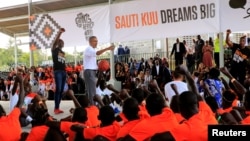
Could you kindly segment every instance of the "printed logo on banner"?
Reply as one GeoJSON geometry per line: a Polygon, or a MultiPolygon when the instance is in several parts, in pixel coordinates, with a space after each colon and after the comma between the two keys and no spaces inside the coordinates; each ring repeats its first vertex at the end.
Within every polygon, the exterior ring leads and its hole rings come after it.
{"type": "Polygon", "coordinates": [[[48,48],[52,47],[53,43],[55,39],[59,33],[61,27],[59,25],[49,14],[43,14],[41,15],[31,16],[30,19],[30,40],[31,38],[30,44],[30,48],[31,50],[44,48],[48,48]]]}
{"type": "MultiPolygon", "coordinates": [[[[247,0],[229,0],[229,5],[232,9],[236,9],[240,8],[245,9],[245,5],[247,4],[247,0]]],[[[247,16],[242,17],[244,18],[249,18],[250,16],[250,9],[249,7],[246,11],[247,16]]]]}
{"type": "Polygon", "coordinates": [[[87,12],[86,14],[80,13],[78,13],[76,18],[75,19],[75,20],[77,27],[82,28],[84,31],[84,33],[86,41],[88,41],[89,37],[93,36],[94,35],[93,32],[94,23],[90,17],[90,16],[87,12]]]}

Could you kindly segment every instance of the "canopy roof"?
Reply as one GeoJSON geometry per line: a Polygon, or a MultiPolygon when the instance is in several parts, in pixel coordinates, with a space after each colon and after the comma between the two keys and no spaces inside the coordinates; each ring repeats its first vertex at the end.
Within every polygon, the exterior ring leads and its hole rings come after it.
{"type": "MultiPolygon", "coordinates": [[[[13,37],[16,35],[17,36],[27,36],[29,32],[28,22],[29,24],[28,15],[28,5],[27,3],[25,4],[4,8],[0,8],[0,32],[1,32],[13,37]]],[[[87,6],[93,5],[96,4],[100,4],[104,3],[108,4],[109,0],[45,0],[41,1],[32,3],[31,13],[34,14],[47,13],[65,10],[87,6]]]]}

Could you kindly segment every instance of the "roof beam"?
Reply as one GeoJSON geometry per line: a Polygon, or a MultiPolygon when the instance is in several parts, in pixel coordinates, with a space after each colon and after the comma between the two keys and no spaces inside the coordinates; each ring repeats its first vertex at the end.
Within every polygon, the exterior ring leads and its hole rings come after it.
{"type": "Polygon", "coordinates": [[[33,13],[38,13],[38,12],[35,11],[38,10],[39,10],[39,13],[47,13],[45,12],[47,11],[43,9],[36,5],[32,5],[32,9],[33,8],[35,12],[33,13]]]}
{"type": "Polygon", "coordinates": [[[14,37],[14,33],[11,31],[3,27],[0,27],[0,32],[1,32],[8,35],[12,37],[14,37]]]}
{"type": "Polygon", "coordinates": [[[24,36],[29,36],[29,32],[23,32],[21,33],[15,33],[16,38],[17,37],[24,36]]]}
{"type": "Polygon", "coordinates": [[[28,15],[20,15],[22,16],[17,16],[5,18],[0,19],[0,22],[5,22],[17,20],[28,19],[28,15]]]}
{"type": "Polygon", "coordinates": [[[7,26],[3,27],[7,29],[10,28],[14,28],[19,27],[28,26],[28,24],[19,24],[17,25],[7,26]]]}

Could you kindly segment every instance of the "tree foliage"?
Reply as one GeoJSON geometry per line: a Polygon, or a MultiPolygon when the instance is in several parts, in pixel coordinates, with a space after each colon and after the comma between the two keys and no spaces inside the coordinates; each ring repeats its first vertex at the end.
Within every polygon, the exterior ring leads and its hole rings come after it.
{"type": "MultiPolygon", "coordinates": [[[[4,71],[9,70],[9,69],[14,67],[15,65],[15,45],[13,40],[9,40],[8,47],[6,48],[0,48],[0,71],[4,71]]],[[[28,67],[30,67],[30,52],[23,52],[22,49],[18,48],[17,49],[17,64],[20,65],[25,65],[28,67]]],[[[52,60],[52,56],[47,56],[45,52],[42,52],[42,50],[34,50],[33,53],[34,60],[34,64],[35,66],[39,66],[43,64],[42,63],[43,61],[52,60]]],[[[73,55],[66,52],[66,62],[69,63],[74,63],[75,61],[78,62],[82,61],[82,54],[78,52],[78,53],[73,54],[73,55]]]]}
{"type": "MultiPolygon", "coordinates": [[[[9,39],[9,43],[7,48],[0,48],[0,69],[1,71],[5,71],[10,68],[15,66],[15,48],[14,41],[10,40],[9,39]]],[[[21,49],[17,48],[17,64],[20,65],[26,65],[28,68],[30,65],[30,53],[28,52],[23,52],[21,49]]],[[[40,64],[43,60],[43,54],[40,50],[36,50],[33,52],[34,56],[34,65],[36,66],[40,64]]]]}

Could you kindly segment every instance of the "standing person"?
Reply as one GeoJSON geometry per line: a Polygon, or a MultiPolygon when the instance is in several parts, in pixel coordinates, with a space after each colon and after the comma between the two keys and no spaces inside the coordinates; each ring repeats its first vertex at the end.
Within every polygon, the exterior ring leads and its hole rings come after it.
{"type": "Polygon", "coordinates": [[[171,51],[171,56],[172,56],[174,52],[175,54],[175,67],[179,66],[179,65],[183,64],[183,57],[184,57],[186,53],[186,49],[183,43],[181,42],[179,42],[179,37],[178,39],[177,37],[176,42],[173,46],[172,53],[171,51]]]}
{"type": "Polygon", "coordinates": [[[195,69],[195,58],[194,54],[195,46],[195,41],[193,38],[193,45],[188,47],[187,49],[186,58],[186,62],[187,60],[186,64],[188,69],[191,74],[192,74],[195,69]]]}
{"type": "Polygon", "coordinates": [[[119,45],[118,50],[118,57],[119,61],[118,59],[119,62],[124,62],[124,59],[125,51],[122,45],[119,45]]]}
{"type": "Polygon", "coordinates": [[[249,59],[250,55],[250,49],[245,46],[245,36],[241,37],[240,38],[240,42],[239,44],[231,42],[229,38],[230,33],[231,35],[231,31],[232,30],[228,29],[226,35],[226,42],[229,47],[230,48],[232,49],[233,59],[232,58],[231,68],[230,72],[234,78],[238,80],[242,85],[244,85],[244,81],[246,76],[246,72],[247,60],[249,59]]]}
{"type": "Polygon", "coordinates": [[[207,40],[205,45],[203,46],[202,51],[203,55],[201,56],[203,56],[203,60],[202,61],[205,67],[210,68],[213,66],[212,59],[213,59],[212,54],[213,56],[213,50],[210,44],[209,45],[209,41],[207,40]]]}
{"type": "Polygon", "coordinates": [[[214,58],[216,66],[218,69],[220,66],[219,56],[220,54],[220,46],[219,37],[219,33],[217,33],[217,37],[214,42],[214,58]]]}
{"type": "Polygon", "coordinates": [[[209,37],[209,45],[213,47],[214,47],[214,43],[212,37],[209,37]]]}
{"type": "Polygon", "coordinates": [[[125,46],[124,53],[125,51],[125,63],[128,63],[128,61],[130,57],[130,48],[129,50],[128,46],[125,46]]]}
{"type": "MultiPolygon", "coordinates": [[[[216,66],[218,69],[220,66],[220,59],[219,61],[220,57],[219,59],[220,53],[220,44],[219,37],[219,33],[217,33],[217,36],[215,40],[214,41],[214,58],[216,66]]],[[[224,39],[223,42],[223,47],[226,47],[226,43],[224,39]]]]}
{"type": "Polygon", "coordinates": [[[66,80],[65,60],[65,54],[62,50],[62,49],[64,46],[64,42],[60,37],[63,32],[65,32],[65,29],[63,28],[61,28],[59,33],[58,36],[57,36],[52,48],[51,48],[53,64],[54,77],[55,81],[55,85],[56,89],[55,91],[54,98],[55,104],[54,113],[57,114],[63,113],[63,111],[59,109],[59,107],[62,97],[62,95],[64,88],[66,80]]]}
{"type": "Polygon", "coordinates": [[[89,39],[89,46],[85,49],[84,54],[84,60],[83,58],[84,66],[84,71],[85,87],[86,93],[89,99],[91,105],[94,105],[93,97],[95,96],[96,92],[96,70],[98,69],[97,64],[96,56],[99,55],[100,55],[106,51],[110,50],[114,50],[114,46],[110,46],[101,50],[97,51],[94,49],[97,47],[98,41],[96,36],[91,36],[89,39]]]}
{"type": "Polygon", "coordinates": [[[196,68],[197,70],[199,65],[202,61],[203,55],[202,57],[203,53],[202,55],[202,49],[204,45],[204,40],[200,38],[202,37],[199,35],[197,35],[197,39],[195,49],[195,54],[196,64],[196,68]]]}
{"type": "Polygon", "coordinates": [[[160,65],[159,60],[155,60],[155,64],[153,65],[151,74],[154,80],[155,79],[156,80],[158,85],[160,86],[162,82],[163,72],[163,67],[164,66],[160,65]]]}

